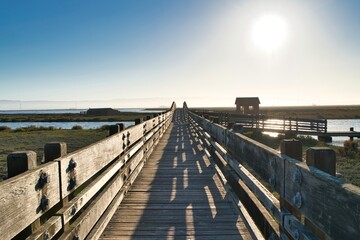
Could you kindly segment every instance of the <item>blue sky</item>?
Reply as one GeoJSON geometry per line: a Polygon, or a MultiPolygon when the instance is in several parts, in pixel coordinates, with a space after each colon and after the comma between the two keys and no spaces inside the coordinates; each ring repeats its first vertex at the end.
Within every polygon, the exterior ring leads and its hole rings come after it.
{"type": "MultiPolygon", "coordinates": [[[[360,1],[309,0],[287,1],[213,0],[184,0],[162,1],[158,0],[112,1],[4,1],[0,2],[0,100],[40,101],[44,100],[66,102],[62,107],[90,107],[99,106],[126,107],[134,103],[146,106],[170,105],[172,99],[181,104],[185,99],[190,106],[232,106],[235,97],[248,96],[259,96],[263,105],[360,104],[360,13],[360,1]],[[270,53],[257,48],[253,43],[250,36],[254,23],[263,15],[268,13],[281,16],[288,28],[287,38],[283,46],[270,53]]],[[[1,102],[0,109],[12,108],[7,103],[1,102]]],[[[41,107],[47,107],[45,102],[41,107]]]]}

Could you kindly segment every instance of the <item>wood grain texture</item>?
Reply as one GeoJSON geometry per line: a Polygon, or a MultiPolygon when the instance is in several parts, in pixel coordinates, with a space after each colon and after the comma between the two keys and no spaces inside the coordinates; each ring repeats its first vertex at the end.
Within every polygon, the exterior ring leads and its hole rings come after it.
{"type": "Polygon", "coordinates": [[[39,229],[27,238],[25,239],[28,240],[33,240],[52,239],[62,228],[62,224],[61,217],[59,216],[53,216],[42,225],[41,226],[39,229]]]}
{"type": "Polygon", "coordinates": [[[181,111],[177,110],[172,123],[161,139],[146,163],[128,194],[123,200],[101,236],[100,239],[171,239],[175,238],[198,239],[252,239],[240,215],[239,216],[212,166],[207,164],[204,159],[205,153],[196,148],[192,130],[185,121],[181,111]]]}
{"type": "Polygon", "coordinates": [[[190,116],[206,131],[213,137],[233,156],[237,159],[242,161],[252,168],[263,180],[267,182],[278,192],[282,195],[284,187],[284,175],[283,171],[284,167],[284,160],[281,156],[280,153],[269,147],[253,140],[241,134],[230,131],[221,125],[212,123],[208,120],[200,117],[190,112],[190,116]]]}
{"type": "Polygon", "coordinates": [[[10,239],[15,236],[21,231],[41,216],[49,209],[59,202],[60,202],[60,190],[59,170],[57,162],[51,162],[34,169],[26,172],[0,183],[0,227],[1,239],[10,239]],[[46,173],[48,176],[48,183],[44,185],[44,190],[39,189],[38,184],[41,173],[46,173]],[[42,211],[39,206],[43,196],[42,192],[46,192],[46,197],[49,201],[46,211],[42,211]]]}
{"type": "Polygon", "coordinates": [[[294,203],[294,198],[298,192],[301,196],[301,205],[299,209],[310,221],[325,232],[330,238],[337,239],[360,239],[360,188],[350,184],[346,184],[341,180],[315,168],[307,166],[305,163],[289,158],[286,162],[285,175],[287,184],[285,186],[285,199],[295,207],[298,207],[294,203]],[[299,171],[302,177],[301,184],[293,180],[295,171],[299,171]]]}

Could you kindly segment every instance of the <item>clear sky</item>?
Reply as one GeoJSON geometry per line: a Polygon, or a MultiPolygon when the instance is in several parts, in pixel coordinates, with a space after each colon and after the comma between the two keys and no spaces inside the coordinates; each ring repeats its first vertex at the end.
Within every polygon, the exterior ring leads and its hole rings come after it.
{"type": "MultiPolygon", "coordinates": [[[[189,106],[234,106],[235,97],[259,96],[263,106],[280,105],[297,105],[360,104],[360,0],[296,0],[276,1],[262,0],[131,0],[97,1],[85,0],[39,1],[1,0],[0,8],[0,109],[18,108],[17,103],[2,100],[23,101],[23,106],[29,101],[58,101],[57,108],[106,106],[117,107],[134,107],[135,103],[142,107],[170,105],[173,98],[179,104],[186,100],[189,106]]],[[[48,102],[38,105],[27,104],[28,108],[52,108],[48,102]]]]}

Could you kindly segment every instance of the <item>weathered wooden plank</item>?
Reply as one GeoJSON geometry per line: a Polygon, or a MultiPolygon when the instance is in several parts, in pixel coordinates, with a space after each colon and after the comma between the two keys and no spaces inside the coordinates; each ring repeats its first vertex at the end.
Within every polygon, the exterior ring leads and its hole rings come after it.
{"type": "MultiPolygon", "coordinates": [[[[80,150],[69,154],[57,160],[60,164],[61,178],[61,184],[62,198],[64,198],[72,192],[79,186],[93,176],[100,170],[107,165],[117,157],[124,151],[123,147],[123,143],[126,143],[126,139],[122,139],[122,132],[111,136],[96,143],[84,148],[80,150]]],[[[129,132],[129,129],[125,130],[129,132]]]]}
{"type": "Polygon", "coordinates": [[[60,190],[59,170],[57,162],[51,162],[4,181],[0,183],[0,231],[2,239],[10,239],[15,236],[21,231],[45,213],[49,209],[60,201],[60,190]],[[47,183],[43,186],[43,190],[40,187],[41,185],[39,180],[41,175],[45,176],[45,173],[47,177],[47,183]],[[44,191],[47,195],[42,195],[44,191]]]}
{"type": "Polygon", "coordinates": [[[280,201],[275,198],[273,194],[264,187],[250,172],[230,156],[225,149],[224,149],[216,143],[212,141],[212,144],[216,150],[220,153],[222,157],[224,157],[233,170],[234,170],[254,193],[264,205],[268,210],[270,212],[274,215],[276,219],[280,222],[282,221],[282,216],[280,210],[280,201]]]}
{"type": "Polygon", "coordinates": [[[99,239],[102,233],[106,227],[113,216],[118,207],[121,203],[125,196],[126,191],[125,188],[122,188],[111,203],[107,209],[99,220],[86,238],[87,239],[95,240],[99,239]]]}
{"type": "Polygon", "coordinates": [[[123,174],[119,173],[111,182],[101,193],[101,194],[94,199],[87,208],[85,212],[80,215],[75,222],[70,225],[70,229],[61,235],[60,239],[74,239],[74,237],[81,239],[84,239],[88,234],[92,228],[96,223],[112,200],[115,195],[116,195],[123,185],[124,181],[123,180],[123,174]]]}
{"type": "Polygon", "coordinates": [[[294,159],[287,158],[285,163],[285,199],[304,214],[310,221],[325,232],[330,238],[337,239],[360,239],[360,188],[350,184],[346,184],[341,180],[315,168],[307,166],[304,162],[300,162],[294,159]]]}
{"type": "Polygon", "coordinates": [[[94,180],[74,198],[65,205],[57,214],[61,215],[63,220],[64,224],[69,222],[75,215],[78,212],[83,208],[102,187],[124,166],[125,162],[131,158],[132,161],[140,161],[143,156],[142,152],[138,154],[134,155],[142,146],[142,142],[141,142],[132,147],[128,154],[122,157],[112,164],[110,167],[94,180]]]}
{"type": "MultiPolygon", "coordinates": [[[[257,142],[243,135],[224,129],[226,137],[224,141],[221,137],[220,141],[215,138],[227,150],[237,159],[239,159],[251,167],[263,180],[267,182],[281,195],[283,195],[284,183],[284,175],[283,171],[284,167],[284,160],[278,152],[271,148],[263,144],[257,142]]],[[[220,125],[215,125],[204,119],[190,112],[191,117],[212,136],[215,128],[220,128],[220,125]]]]}
{"type": "Polygon", "coordinates": [[[49,219],[35,232],[27,238],[26,239],[26,240],[51,239],[62,229],[62,224],[61,217],[59,216],[54,216],[49,219]]]}
{"type": "Polygon", "coordinates": [[[139,162],[143,157],[143,151],[138,151],[138,152],[127,166],[127,167],[122,170],[96,198],[91,203],[89,207],[87,207],[86,211],[81,214],[75,221],[71,226],[69,231],[65,232],[61,237],[61,239],[66,239],[70,237],[78,236],[80,239],[84,239],[88,234],[99,219],[105,211],[124,184],[126,188],[126,186],[131,185],[134,180],[134,176],[136,177],[142,166],[139,162]],[[138,166],[135,170],[131,169],[133,162],[137,162],[138,166]],[[128,174],[126,173],[130,173],[130,177],[124,182],[124,174],[128,174]]]}

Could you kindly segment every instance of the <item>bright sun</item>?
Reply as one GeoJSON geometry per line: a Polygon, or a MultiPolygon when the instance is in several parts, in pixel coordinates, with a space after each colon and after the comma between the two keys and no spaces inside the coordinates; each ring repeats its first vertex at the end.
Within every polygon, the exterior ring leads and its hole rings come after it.
{"type": "Polygon", "coordinates": [[[264,50],[268,52],[272,52],[282,46],[286,40],[288,36],[288,27],[285,19],[278,15],[272,14],[268,14],[260,17],[254,24],[252,28],[252,39],[254,44],[260,49],[264,50]]]}

